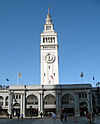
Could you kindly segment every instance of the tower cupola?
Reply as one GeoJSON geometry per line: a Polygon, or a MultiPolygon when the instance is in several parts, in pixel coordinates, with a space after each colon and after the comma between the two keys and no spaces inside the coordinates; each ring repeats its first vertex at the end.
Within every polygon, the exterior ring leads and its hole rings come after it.
{"type": "Polygon", "coordinates": [[[49,12],[50,9],[48,7],[48,12],[46,20],[46,24],[52,24],[52,20],[50,15],[49,12]]]}

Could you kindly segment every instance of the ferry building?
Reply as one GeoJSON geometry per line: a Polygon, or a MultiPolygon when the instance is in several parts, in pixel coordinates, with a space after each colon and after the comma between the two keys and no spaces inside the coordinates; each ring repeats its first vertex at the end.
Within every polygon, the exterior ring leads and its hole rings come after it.
{"type": "Polygon", "coordinates": [[[42,31],[41,36],[40,50],[41,54],[41,60],[40,65],[41,63],[41,85],[10,85],[8,88],[4,89],[1,85],[0,90],[0,115],[9,113],[15,116],[19,113],[23,113],[24,117],[33,116],[39,116],[41,112],[45,115],[43,116],[48,116],[54,112],[59,116],[61,110],[63,110],[69,115],[73,115],[77,116],[84,115],[88,112],[93,112],[97,113],[100,112],[100,105],[98,102],[97,88],[92,86],[91,84],[66,84],[66,81],[64,85],[59,84],[59,74],[58,53],[58,49],[57,34],[54,29],[54,26],[52,22],[51,16],[48,9],[48,11],[47,16],[45,21],[43,33],[42,31]]]}

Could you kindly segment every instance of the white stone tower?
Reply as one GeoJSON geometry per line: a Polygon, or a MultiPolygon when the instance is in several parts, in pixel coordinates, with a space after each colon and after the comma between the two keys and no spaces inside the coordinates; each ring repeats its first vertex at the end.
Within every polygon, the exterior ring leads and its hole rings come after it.
{"type": "Polygon", "coordinates": [[[40,46],[41,52],[41,85],[58,85],[59,83],[58,67],[58,49],[57,38],[57,34],[54,30],[54,26],[53,26],[51,17],[49,13],[49,9],[48,7],[48,12],[46,20],[44,25],[44,29],[42,33],[41,34],[41,42],[40,46]]]}

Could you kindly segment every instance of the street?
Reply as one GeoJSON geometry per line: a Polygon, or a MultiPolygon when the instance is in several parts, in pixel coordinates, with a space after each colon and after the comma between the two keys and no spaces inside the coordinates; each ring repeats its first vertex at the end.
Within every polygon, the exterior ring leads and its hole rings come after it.
{"type": "MultiPolygon", "coordinates": [[[[75,123],[80,124],[88,124],[88,123],[87,119],[83,117],[84,118],[80,117],[76,118],[76,119],[73,117],[69,117],[67,122],[63,122],[65,121],[61,122],[59,118],[54,119],[50,118],[35,119],[18,119],[20,120],[16,119],[0,119],[0,124],[77,124],[75,123]]],[[[94,122],[96,123],[94,124],[99,124],[100,122],[100,118],[96,118],[94,122]]]]}

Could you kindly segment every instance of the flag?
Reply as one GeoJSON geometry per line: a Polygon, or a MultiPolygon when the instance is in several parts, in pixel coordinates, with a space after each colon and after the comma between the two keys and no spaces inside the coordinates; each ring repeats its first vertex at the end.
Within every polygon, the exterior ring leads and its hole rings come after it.
{"type": "Polygon", "coordinates": [[[94,80],[95,80],[94,76],[93,79],[94,80]]]}
{"type": "Polygon", "coordinates": [[[18,77],[21,78],[22,78],[21,72],[20,74],[18,71],[18,77]]]}
{"type": "Polygon", "coordinates": [[[9,81],[8,77],[7,79],[6,77],[6,81],[9,81]]]}
{"type": "Polygon", "coordinates": [[[99,82],[95,84],[97,85],[95,86],[98,86],[99,88],[100,82],[99,82]]]}
{"type": "Polygon", "coordinates": [[[83,79],[84,74],[83,76],[83,72],[81,72],[80,77],[82,77],[83,79]]]}
{"type": "Polygon", "coordinates": [[[53,76],[51,75],[52,80],[53,78],[53,76]]]}

